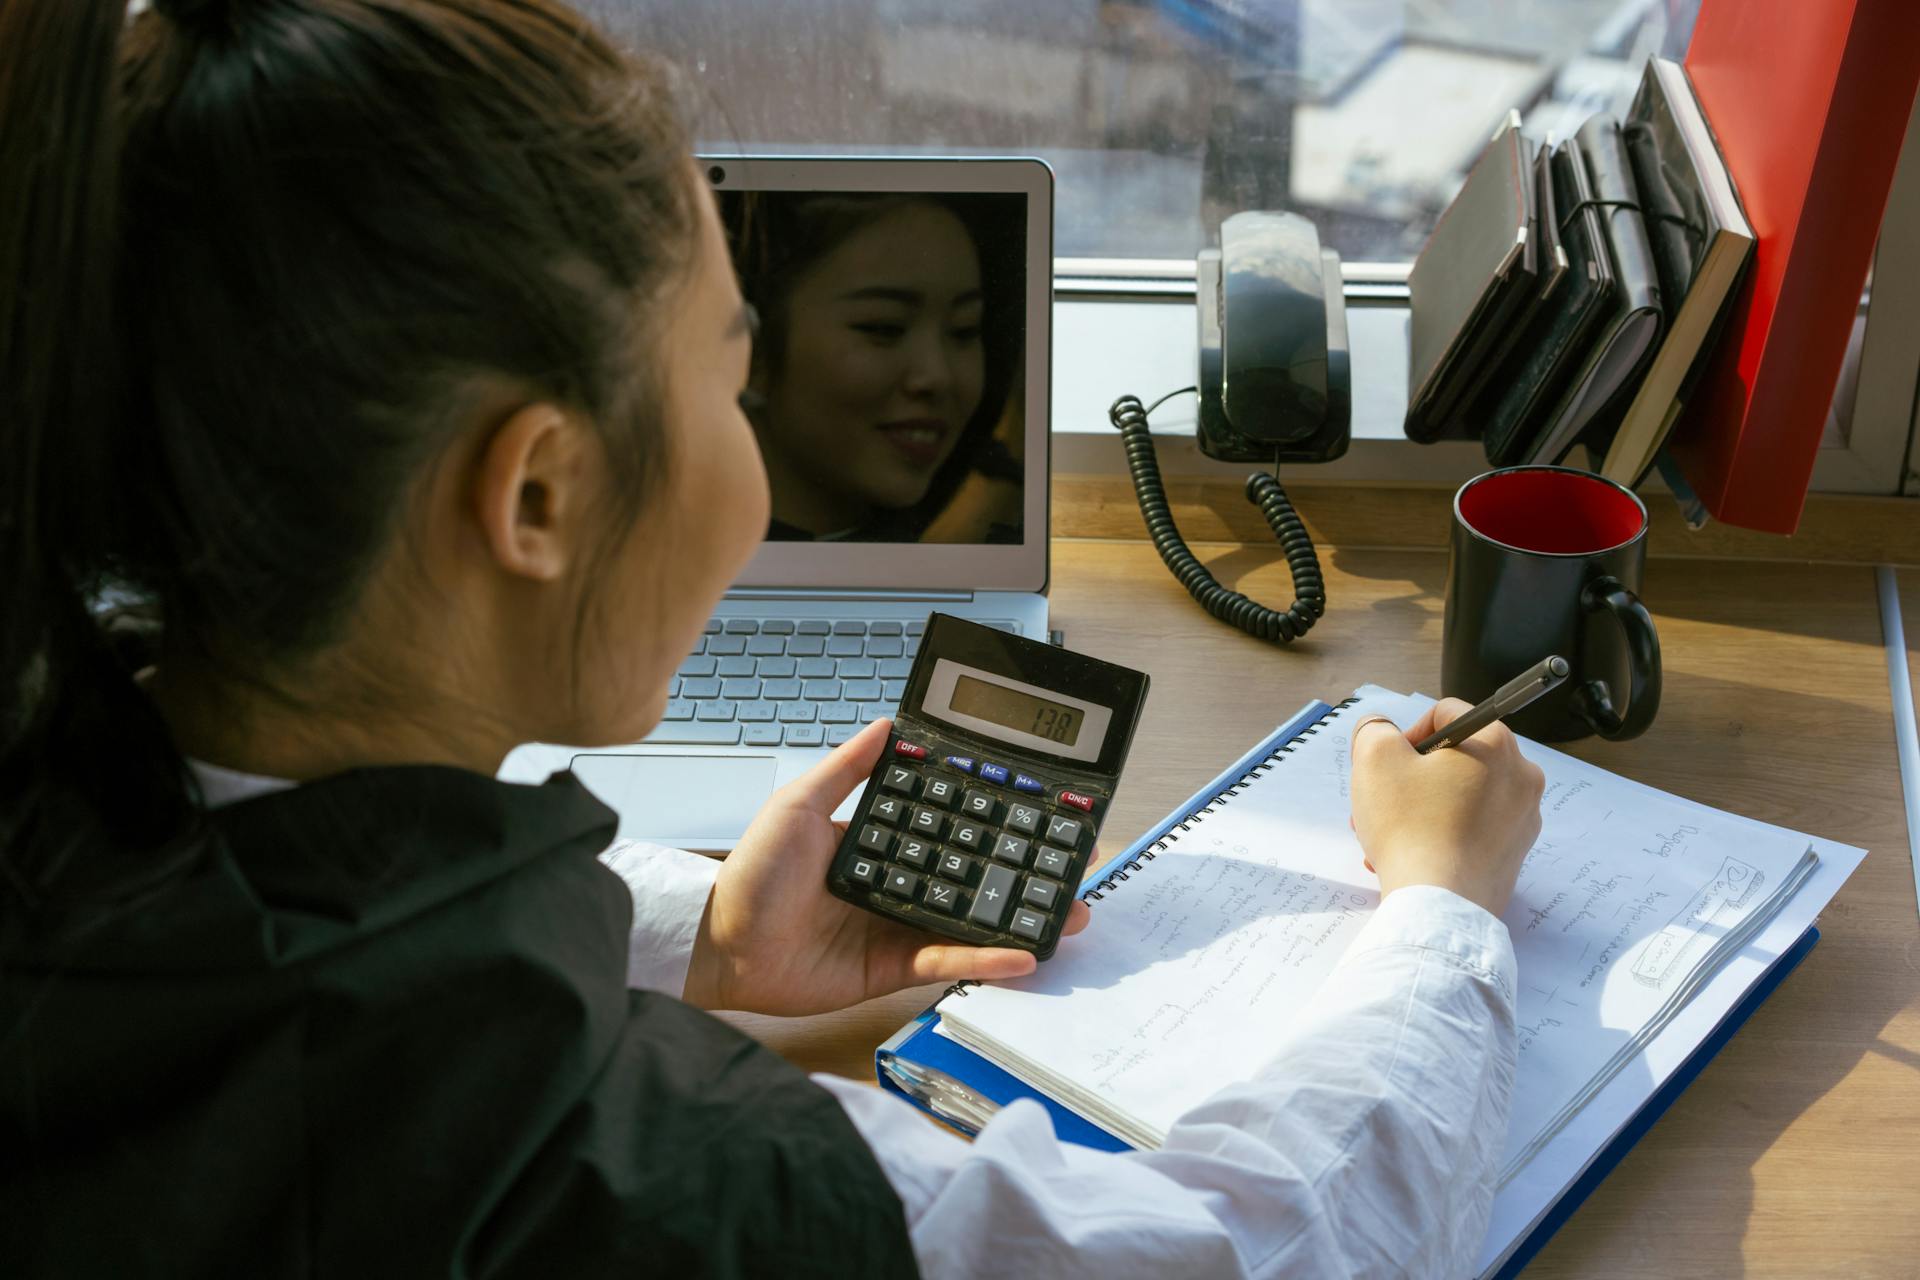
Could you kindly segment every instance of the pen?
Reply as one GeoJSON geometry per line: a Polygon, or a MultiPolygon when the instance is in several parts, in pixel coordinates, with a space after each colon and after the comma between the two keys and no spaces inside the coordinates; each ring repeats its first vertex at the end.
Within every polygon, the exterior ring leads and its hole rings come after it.
{"type": "Polygon", "coordinates": [[[1455,745],[1496,720],[1517,712],[1564,681],[1571,670],[1565,658],[1552,654],[1500,688],[1490,696],[1417,745],[1415,749],[1420,754],[1455,745]]]}

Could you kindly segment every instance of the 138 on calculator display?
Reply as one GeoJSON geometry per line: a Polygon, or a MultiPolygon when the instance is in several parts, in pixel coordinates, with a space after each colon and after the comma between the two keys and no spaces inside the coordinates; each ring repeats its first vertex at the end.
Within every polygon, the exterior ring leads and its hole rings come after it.
{"type": "Polygon", "coordinates": [[[1068,746],[1076,744],[1083,716],[1079,709],[1043,699],[1026,693],[964,675],[956,678],[949,705],[953,710],[1068,746]]]}

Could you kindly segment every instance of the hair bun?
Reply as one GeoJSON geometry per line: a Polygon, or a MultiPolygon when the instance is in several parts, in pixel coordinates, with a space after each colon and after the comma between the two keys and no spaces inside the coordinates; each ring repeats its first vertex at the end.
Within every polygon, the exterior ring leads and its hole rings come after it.
{"type": "Polygon", "coordinates": [[[196,34],[225,33],[231,29],[232,0],[152,0],[152,7],[183,30],[196,34]]]}

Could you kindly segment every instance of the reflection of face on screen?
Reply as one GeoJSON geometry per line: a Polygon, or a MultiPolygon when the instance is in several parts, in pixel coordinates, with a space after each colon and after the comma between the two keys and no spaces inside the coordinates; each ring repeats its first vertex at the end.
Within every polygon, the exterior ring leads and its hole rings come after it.
{"type": "Polygon", "coordinates": [[[1020,520],[1019,441],[1021,418],[1012,391],[1020,334],[1008,331],[1005,281],[989,282],[989,250],[951,197],[758,192],[726,204],[744,291],[764,318],[750,386],[758,401],[753,417],[773,490],[772,538],[901,541],[1018,541],[1020,520]]]}

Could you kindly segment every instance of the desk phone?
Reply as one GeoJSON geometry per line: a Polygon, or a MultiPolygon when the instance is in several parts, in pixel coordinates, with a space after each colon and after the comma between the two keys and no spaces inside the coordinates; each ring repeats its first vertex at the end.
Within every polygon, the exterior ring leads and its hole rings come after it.
{"type": "Polygon", "coordinates": [[[853,904],[959,941],[1029,950],[1043,960],[1053,953],[1126,758],[1150,682],[1146,674],[936,612],[930,618],[888,742],[859,802],[828,874],[829,891],[853,904]]]}

